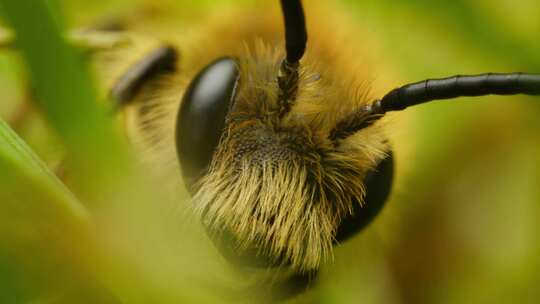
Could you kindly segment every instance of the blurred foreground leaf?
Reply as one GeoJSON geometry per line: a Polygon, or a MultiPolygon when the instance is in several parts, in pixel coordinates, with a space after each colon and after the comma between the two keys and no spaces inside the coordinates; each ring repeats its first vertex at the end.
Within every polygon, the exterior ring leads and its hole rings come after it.
{"type": "Polygon", "coordinates": [[[61,281],[74,270],[68,261],[78,254],[73,244],[74,240],[80,240],[89,226],[90,217],[85,208],[17,135],[10,128],[5,122],[0,121],[0,263],[1,277],[9,282],[7,289],[2,291],[4,283],[0,289],[0,302],[17,302],[39,296],[46,290],[55,285],[59,284],[66,287],[61,281]],[[47,274],[54,270],[59,260],[65,267],[60,270],[56,269],[53,278],[47,274]],[[8,267],[15,259],[18,267],[8,267]]]}
{"type": "Polygon", "coordinates": [[[83,64],[79,54],[65,40],[61,29],[45,1],[21,1],[1,0],[0,3],[6,18],[16,33],[16,44],[26,62],[38,102],[38,106],[45,114],[49,122],[62,138],[67,149],[68,161],[72,170],[77,190],[85,192],[84,197],[94,198],[95,192],[93,187],[87,187],[93,184],[98,188],[108,184],[116,178],[115,173],[121,171],[127,159],[124,146],[114,131],[110,114],[98,99],[87,67],[83,64]]]}
{"type": "MultiPolygon", "coordinates": [[[[44,218],[43,212],[62,214],[62,218],[48,218],[47,222],[61,222],[84,223],[89,220],[89,216],[85,208],[18,136],[13,132],[5,122],[0,121],[0,173],[0,196],[1,200],[0,209],[15,207],[28,208],[38,216],[44,218]],[[33,206],[20,206],[26,203],[33,206]]],[[[10,212],[0,212],[2,217],[14,216],[10,212]]],[[[1,221],[5,224],[13,221],[1,221]]]]}

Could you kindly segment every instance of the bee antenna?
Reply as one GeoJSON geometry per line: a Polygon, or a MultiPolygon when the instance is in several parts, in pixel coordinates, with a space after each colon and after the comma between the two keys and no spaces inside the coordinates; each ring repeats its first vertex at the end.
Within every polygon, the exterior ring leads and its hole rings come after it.
{"type": "Polygon", "coordinates": [[[305,22],[305,17],[302,5],[301,0],[281,0],[281,4],[285,26],[286,50],[287,55],[286,60],[289,64],[293,65],[299,62],[305,52],[307,41],[307,32],[305,22]]]}
{"type": "Polygon", "coordinates": [[[338,123],[329,136],[333,140],[345,138],[365,128],[370,126],[384,116],[387,112],[404,110],[408,107],[433,101],[463,97],[471,97],[489,95],[515,95],[519,94],[532,95],[540,95],[540,74],[518,73],[501,74],[497,73],[488,73],[484,74],[465,76],[461,75],[439,79],[430,79],[405,85],[391,91],[381,99],[353,113],[338,123]]]}
{"type": "Polygon", "coordinates": [[[304,11],[302,5],[301,0],[281,0],[281,6],[284,19],[285,29],[285,34],[286,56],[281,65],[278,77],[278,83],[281,93],[279,98],[280,108],[280,117],[283,117],[289,111],[291,106],[290,102],[295,100],[298,87],[298,72],[299,62],[305,53],[307,41],[307,34],[304,11]]]}

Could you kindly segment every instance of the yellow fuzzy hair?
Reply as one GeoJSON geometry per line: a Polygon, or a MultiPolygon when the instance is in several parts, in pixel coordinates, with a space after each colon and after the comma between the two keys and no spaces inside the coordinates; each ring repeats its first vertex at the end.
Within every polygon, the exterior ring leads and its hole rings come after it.
{"type": "MultiPolygon", "coordinates": [[[[343,218],[351,215],[353,203],[362,202],[365,192],[363,181],[365,174],[384,158],[388,148],[385,137],[377,124],[338,142],[332,142],[328,138],[330,132],[342,118],[352,111],[373,102],[369,90],[370,75],[365,61],[361,61],[363,52],[350,41],[361,39],[356,35],[341,33],[340,17],[315,1],[305,1],[309,38],[307,53],[301,61],[298,94],[290,112],[281,120],[277,114],[277,77],[280,64],[284,56],[283,28],[277,0],[267,6],[237,11],[224,11],[203,21],[204,26],[196,30],[184,31],[182,37],[166,37],[167,43],[178,47],[180,58],[178,72],[151,81],[139,95],[127,112],[127,122],[132,140],[142,147],[153,166],[164,171],[174,171],[171,175],[179,176],[175,147],[175,122],[181,98],[188,83],[204,66],[218,57],[233,56],[238,59],[241,76],[233,109],[228,115],[226,129],[207,173],[198,183],[198,189],[192,200],[196,212],[210,231],[231,233],[236,241],[236,250],[241,251],[255,248],[259,254],[276,262],[289,264],[297,271],[306,272],[317,269],[323,261],[331,257],[334,238],[339,224],[343,218]]],[[[114,52],[112,56],[120,56],[131,51],[127,48],[114,52]]]]}

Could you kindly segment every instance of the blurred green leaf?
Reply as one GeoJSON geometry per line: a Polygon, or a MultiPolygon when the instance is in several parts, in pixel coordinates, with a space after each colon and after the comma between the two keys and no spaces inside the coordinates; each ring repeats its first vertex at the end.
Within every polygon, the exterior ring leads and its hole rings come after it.
{"type": "MultiPolygon", "coordinates": [[[[26,203],[32,203],[32,208],[28,208],[33,212],[44,209],[57,210],[67,216],[62,221],[63,223],[65,220],[82,223],[89,220],[89,216],[84,206],[75,197],[62,183],[44,164],[18,136],[13,132],[5,122],[0,121],[0,167],[2,183],[0,183],[0,197],[2,197],[0,208],[1,209],[11,204],[23,204],[23,197],[30,198],[26,203]],[[44,206],[44,202],[51,203],[44,206]]],[[[9,212],[1,212],[2,216],[10,217],[9,212]]],[[[52,222],[56,221],[52,219],[48,220],[52,222]]],[[[40,214],[37,216],[44,216],[40,214]]]]}
{"type": "MultiPolygon", "coordinates": [[[[16,32],[16,43],[26,62],[38,102],[38,106],[45,114],[49,122],[64,141],[74,177],[81,189],[96,181],[101,186],[115,179],[115,168],[121,168],[127,158],[123,145],[113,128],[110,110],[97,101],[98,99],[92,83],[89,71],[74,48],[70,47],[66,42],[61,28],[52,16],[49,5],[43,1],[21,1],[1,0],[0,4],[8,21],[16,32]]],[[[92,197],[92,186],[86,195],[92,197]]]]}
{"type": "Polygon", "coordinates": [[[75,253],[74,240],[83,240],[82,235],[89,227],[90,217],[82,203],[76,198],[19,137],[15,134],[5,122],[0,121],[0,177],[0,253],[0,278],[9,280],[13,290],[0,289],[0,302],[20,300],[40,292],[36,285],[52,286],[60,282],[73,267],[68,261],[75,253]],[[42,274],[52,271],[58,263],[60,258],[65,268],[56,271],[54,278],[44,278],[42,274]],[[16,260],[19,267],[10,267],[9,260],[16,260]],[[66,252],[65,248],[73,248],[66,252]]]}

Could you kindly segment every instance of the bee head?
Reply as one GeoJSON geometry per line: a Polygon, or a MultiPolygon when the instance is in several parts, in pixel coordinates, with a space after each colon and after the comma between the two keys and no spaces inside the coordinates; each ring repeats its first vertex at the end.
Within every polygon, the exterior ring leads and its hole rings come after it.
{"type": "Polygon", "coordinates": [[[304,53],[306,38],[302,11],[299,1],[282,1],[284,12],[290,3],[297,3],[297,7],[289,8],[298,18],[285,14],[287,36],[286,55],[278,48],[258,43],[254,50],[248,50],[239,58],[224,57],[211,63],[194,78],[184,95],[177,122],[177,148],[184,178],[193,195],[194,205],[205,226],[228,256],[246,258],[248,254],[264,265],[291,265],[295,269],[305,272],[317,270],[322,261],[331,256],[333,244],[349,236],[351,231],[360,229],[380,210],[389,192],[392,175],[391,158],[385,162],[388,149],[387,144],[376,125],[346,140],[332,139],[332,131],[341,117],[353,106],[366,102],[366,96],[351,96],[339,89],[344,84],[329,77],[309,56],[300,62],[304,53]],[[365,187],[372,181],[384,188],[371,191],[365,187]],[[299,27],[287,24],[300,18],[301,29],[289,30],[299,27]],[[361,207],[371,196],[370,209],[361,207]],[[378,170],[383,170],[386,174],[369,177],[378,170]],[[344,101],[357,98],[355,102],[344,101]]]}

